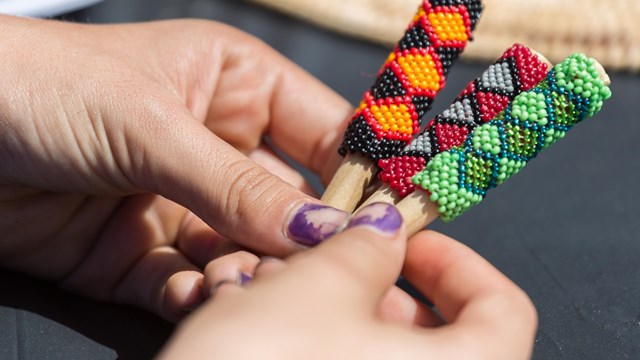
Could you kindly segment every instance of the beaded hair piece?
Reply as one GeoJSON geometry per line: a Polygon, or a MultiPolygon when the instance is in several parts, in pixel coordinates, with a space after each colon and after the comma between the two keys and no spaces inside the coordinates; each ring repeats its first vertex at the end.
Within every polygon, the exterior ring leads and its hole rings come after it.
{"type": "Polygon", "coordinates": [[[472,33],[483,9],[481,0],[424,0],[404,35],[379,71],[374,85],[364,94],[363,99],[346,130],[339,152],[343,156],[349,153],[358,153],[373,160],[394,156],[408,144],[420,128],[420,118],[430,107],[436,95],[445,85],[445,77],[454,62],[472,38],[472,33]]]}
{"type": "Polygon", "coordinates": [[[395,190],[398,196],[405,197],[414,191],[415,187],[410,178],[421,170],[437,154],[462,144],[476,127],[491,120],[505,108],[510,101],[523,91],[531,89],[547,75],[549,66],[529,49],[521,44],[514,44],[478,78],[470,82],[447,109],[430,121],[426,128],[407,146],[397,156],[387,159],[380,159],[377,164],[380,168],[379,179],[395,190]]]}
{"type": "Polygon", "coordinates": [[[437,204],[440,215],[445,222],[451,221],[474,205],[478,204],[486,195],[487,190],[495,187],[514,175],[541,151],[554,143],[577,123],[597,113],[605,100],[611,96],[610,89],[599,76],[595,61],[582,54],[574,54],[553,68],[544,80],[532,89],[517,96],[495,119],[476,128],[463,144],[435,155],[422,171],[413,177],[413,183],[428,192],[431,201],[437,204]]]}

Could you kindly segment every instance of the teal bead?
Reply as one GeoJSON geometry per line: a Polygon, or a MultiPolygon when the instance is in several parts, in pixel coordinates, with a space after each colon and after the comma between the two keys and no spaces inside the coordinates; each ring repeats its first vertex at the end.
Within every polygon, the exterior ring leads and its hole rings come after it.
{"type": "Polygon", "coordinates": [[[541,82],[532,90],[522,93],[516,97],[501,117],[478,127],[470,135],[470,140],[455,150],[450,150],[434,156],[421,173],[413,177],[412,182],[430,192],[430,199],[438,204],[438,208],[444,221],[450,221],[481,201],[488,189],[502,183],[518,172],[526,165],[525,161],[516,159],[535,157],[540,148],[548,146],[566,135],[557,127],[570,126],[582,119],[576,118],[586,105],[587,115],[592,115],[600,109],[603,101],[611,96],[610,90],[597,76],[594,61],[581,54],[575,54],[554,67],[554,77],[550,76],[541,82]],[[546,108],[551,101],[554,107],[546,108]],[[581,96],[575,98],[571,93],[581,96]],[[566,103],[575,100],[573,104],[566,103]],[[478,151],[483,153],[480,157],[478,151]]]}

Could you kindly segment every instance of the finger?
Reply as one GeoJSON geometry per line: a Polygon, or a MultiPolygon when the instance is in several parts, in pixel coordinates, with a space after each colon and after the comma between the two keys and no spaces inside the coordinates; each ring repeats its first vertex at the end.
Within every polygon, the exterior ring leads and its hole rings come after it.
{"type": "Polygon", "coordinates": [[[515,354],[522,353],[522,349],[531,349],[537,323],[535,310],[525,293],[484,259],[467,247],[443,235],[430,231],[426,231],[414,236],[409,243],[407,257],[402,274],[420,291],[432,301],[451,325],[443,329],[446,341],[453,343],[472,341],[477,348],[492,349],[502,349],[505,343],[515,354]]]}
{"type": "Polygon", "coordinates": [[[170,321],[177,321],[200,305],[204,299],[201,293],[203,285],[203,277],[202,272],[190,270],[176,272],[168,277],[166,281],[162,303],[162,307],[168,313],[164,317],[170,321]]]}
{"type": "Polygon", "coordinates": [[[207,296],[211,293],[215,286],[223,281],[234,282],[240,285],[250,280],[254,271],[260,260],[257,256],[245,251],[240,251],[213,260],[205,267],[204,274],[203,294],[207,296]]]}
{"type": "Polygon", "coordinates": [[[411,296],[399,288],[395,286],[388,290],[382,299],[379,306],[379,313],[381,318],[386,321],[396,323],[407,326],[411,325],[423,327],[435,327],[443,324],[443,320],[429,307],[411,296]]]}
{"type": "Polygon", "coordinates": [[[274,257],[263,257],[255,268],[254,273],[254,278],[256,279],[271,275],[279,272],[285,269],[287,265],[284,260],[279,259],[274,257]]]}
{"type": "Polygon", "coordinates": [[[177,202],[190,209],[222,235],[256,251],[281,256],[300,250],[303,246],[314,245],[331,235],[343,224],[348,214],[332,208],[321,206],[322,211],[318,212],[317,201],[273,175],[224,142],[191,117],[183,107],[170,107],[166,102],[159,102],[157,106],[165,109],[144,125],[145,121],[128,124],[132,126],[147,126],[153,129],[136,129],[129,132],[136,139],[129,142],[141,144],[142,149],[130,153],[132,157],[126,167],[134,180],[141,188],[158,193],[177,202]],[[315,218],[309,221],[309,210],[314,211],[315,218]],[[175,127],[177,117],[184,119],[175,127]],[[289,217],[294,224],[288,224],[289,217]]]}
{"type": "Polygon", "coordinates": [[[344,131],[353,112],[353,108],[347,101],[301,70],[290,71],[291,65],[285,62],[280,78],[272,92],[271,111],[272,118],[269,133],[274,144],[302,164],[320,175],[325,183],[329,182],[342,160],[337,151],[342,140],[344,131]]]}
{"type": "Polygon", "coordinates": [[[172,247],[166,246],[161,246],[147,253],[130,269],[114,291],[114,301],[141,307],[153,311],[169,321],[175,322],[184,316],[196,306],[203,301],[202,290],[202,275],[194,265],[172,247]]]}
{"type": "Polygon", "coordinates": [[[384,294],[394,283],[399,273],[404,256],[406,237],[400,214],[394,206],[382,203],[375,203],[360,210],[350,221],[346,230],[310,251],[294,255],[288,260],[291,269],[288,273],[304,272],[307,278],[317,282],[316,290],[326,294],[318,295],[340,303],[350,303],[360,311],[364,311],[370,316],[384,294]]]}
{"type": "Polygon", "coordinates": [[[275,175],[284,181],[300,190],[306,194],[317,198],[317,194],[313,189],[306,179],[302,175],[302,174],[294,169],[272,150],[263,144],[249,154],[249,158],[275,175]]]}
{"type": "Polygon", "coordinates": [[[175,246],[188,258],[196,265],[203,269],[212,260],[231,253],[244,250],[244,248],[232,241],[221,235],[199,218],[191,212],[187,212],[182,221],[177,236],[175,246]]]}
{"type": "MultiPolygon", "coordinates": [[[[237,125],[258,121],[262,122],[264,131],[268,134],[275,145],[302,165],[321,175],[326,180],[334,173],[341,159],[336,151],[353,109],[347,101],[298,66],[255,38],[239,32],[230,33],[226,39],[233,41],[225,45],[224,69],[217,84],[216,95],[210,105],[210,118],[220,118],[231,113],[236,114],[234,121],[229,123],[221,136],[226,139],[246,137],[248,133],[237,133],[248,127],[237,125]],[[245,74],[242,78],[242,91],[238,86],[238,74],[245,74]],[[252,95],[246,96],[246,88],[254,89],[252,95]],[[227,137],[230,132],[235,132],[237,136],[227,137]]],[[[261,130],[257,139],[263,134],[261,130]]]]}
{"type": "Polygon", "coordinates": [[[232,281],[224,280],[219,282],[212,287],[208,296],[210,301],[215,299],[219,299],[233,294],[241,293],[244,290],[239,283],[232,281]]]}

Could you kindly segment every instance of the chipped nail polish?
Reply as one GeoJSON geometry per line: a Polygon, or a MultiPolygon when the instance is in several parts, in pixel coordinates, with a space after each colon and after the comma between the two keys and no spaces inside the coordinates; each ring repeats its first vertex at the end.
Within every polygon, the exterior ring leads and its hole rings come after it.
{"type": "Polygon", "coordinates": [[[250,282],[253,278],[252,276],[246,273],[242,272],[240,272],[237,281],[237,283],[242,286],[250,282]]]}
{"type": "Polygon", "coordinates": [[[360,210],[348,223],[347,228],[362,226],[367,226],[385,235],[395,235],[402,225],[402,217],[394,205],[383,203],[374,203],[360,210]]]}
{"type": "Polygon", "coordinates": [[[294,212],[286,226],[286,233],[289,238],[300,244],[308,246],[314,246],[341,230],[349,215],[348,213],[331,207],[319,204],[306,203],[294,212]]]}

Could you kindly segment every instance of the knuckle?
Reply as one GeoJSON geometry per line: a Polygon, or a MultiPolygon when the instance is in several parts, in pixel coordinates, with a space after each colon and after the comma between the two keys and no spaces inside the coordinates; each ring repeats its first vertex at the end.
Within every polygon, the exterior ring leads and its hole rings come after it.
{"type": "Polygon", "coordinates": [[[247,159],[231,163],[226,167],[227,171],[228,185],[226,191],[226,195],[222,208],[229,214],[234,214],[238,222],[243,222],[249,220],[256,216],[255,211],[260,208],[265,204],[271,204],[279,198],[281,194],[281,187],[277,178],[247,159]]]}

